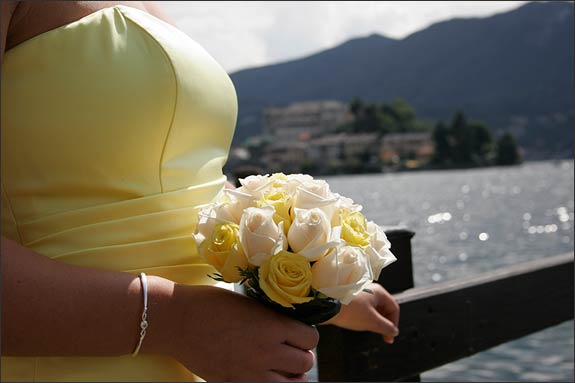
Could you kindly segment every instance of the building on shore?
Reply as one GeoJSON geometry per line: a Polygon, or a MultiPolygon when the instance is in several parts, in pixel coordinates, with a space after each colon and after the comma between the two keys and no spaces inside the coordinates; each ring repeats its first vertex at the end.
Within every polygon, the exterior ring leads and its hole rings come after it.
{"type": "Polygon", "coordinates": [[[382,136],[378,133],[355,133],[343,132],[337,133],[338,127],[353,122],[353,116],[349,110],[349,104],[336,101],[311,101],[291,104],[285,107],[270,107],[263,110],[263,135],[253,138],[251,144],[245,146],[250,157],[239,162],[260,166],[269,172],[331,174],[381,171],[383,166],[387,171],[404,167],[415,168],[423,166],[430,160],[434,152],[434,146],[431,133],[392,133],[382,136]]]}
{"type": "Polygon", "coordinates": [[[326,100],[328,101],[313,101],[293,103],[285,107],[269,107],[263,110],[263,134],[285,142],[296,142],[303,138],[305,139],[328,133],[334,130],[339,126],[351,121],[353,118],[349,110],[349,104],[336,101],[326,100]]]}
{"type": "Polygon", "coordinates": [[[307,149],[307,159],[315,170],[321,172],[332,172],[345,169],[354,168],[358,169],[377,161],[378,151],[380,144],[380,139],[378,133],[370,133],[354,134],[341,133],[326,135],[309,141],[307,149]]]}
{"type": "Polygon", "coordinates": [[[311,141],[315,137],[330,133],[343,124],[350,122],[353,118],[349,110],[349,105],[338,101],[323,100],[294,103],[284,107],[269,107],[263,110],[263,135],[268,143],[263,149],[261,159],[267,168],[272,172],[276,171],[291,172],[301,172],[309,162],[308,151],[311,141]]]}
{"type": "Polygon", "coordinates": [[[306,143],[297,141],[283,141],[279,140],[267,145],[263,155],[262,160],[269,172],[300,173],[307,160],[307,150],[308,146],[306,143]]]}
{"type": "Polygon", "coordinates": [[[385,166],[395,166],[418,167],[424,165],[430,161],[434,153],[435,149],[431,132],[423,132],[419,133],[393,133],[385,135],[382,142],[380,154],[380,158],[385,166]]]}
{"type": "Polygon", "coordinates": [[[380,138],[376,133],[360,134],[352,134],[340,133],[326,135],[310,140],[293,142],[278,140],[267,145],[262,160],[265,165],[270,172],[282,172],[297,173],[301,172],[332,173],[347,170],[359,171],[378,162],[378,153],[380,146],[380,138]]]}

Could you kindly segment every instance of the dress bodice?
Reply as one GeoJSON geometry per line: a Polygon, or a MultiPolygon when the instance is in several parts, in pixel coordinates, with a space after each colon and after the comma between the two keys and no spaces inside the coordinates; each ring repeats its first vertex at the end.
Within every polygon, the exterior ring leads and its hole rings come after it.
{"type": "MultiPolygon", "coordinates": [[[[213,282],[205,276],[214,270],[199,258],[191,234],[194,230],[197,206],[211,202],[224,187],[225,177],[221,172],[231,143],[237,112],[236,94],[230,78],[207,52],[178,29],[142,11],[126,6],[116,6],[98,11],[71,23],[38,35],[6,52],[2,68],[1,102],[2,234],[41,254],[70,264],[137,273],[141,271],[169,278],[179,283],[200,284],[213,282]]],[[[89,375],[108,367],[89,364],[107,358],[35,358],[34,375],[25,375],[23,380],[108,380],[104,375],[89,375]],[[66,359],[77,362],[66,367],[77,372],[58,376],[66,359]]],[[[126,376],[128,380],[163,380],[154,361],[147,361],[154,371],[138,375],[126,376]]],[[[6,361],[21,362],[32,358],[3,358],[2,375],[4,381],[6,361]]],[[[166,380],[182,380],[184,375],[164,375],[166,380]]],[[[109,358],[117,369],[120,358],[109,358]]],[[[11,370],[29,370],[29,364],[11,370]]],[[[138,365],[136,357],[124,362],[138,365]]],[[[111,375],[113,381],[123,376],[111,375]]]]}

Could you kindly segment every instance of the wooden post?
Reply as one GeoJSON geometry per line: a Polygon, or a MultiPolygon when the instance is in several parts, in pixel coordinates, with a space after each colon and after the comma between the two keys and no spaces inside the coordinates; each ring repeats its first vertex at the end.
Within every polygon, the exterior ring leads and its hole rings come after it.
{"type": "MultiPolygon", "coordinates": [[[[377,344],[381,343],[382,347],[390,346],[384,343],[380,335],[367,332],[358,332],[341,329],[335,326],[317,326],[320,333],[320,340],[317,350],[319,381],[357,381],[357,375],[356,367],[364,368],[366,366],[357,366],[357,359],[362,356],[354,352],[366,342],[370,344],[377,344]]],[[[413,276],[413,267],[411,247],[411,239],[415,233],[399,228],[387,228],[386,234],[392,245],[391,249],[398,260],[383,270],[378,280],[390,293],[394,294],[414,287],[413,276]]],[[[410,378],[410,381],[419,381],[419,374],[410,378]]]]}
{"type": "Polygon", "coordinates": [[[383,269],[378,279],[378,283],[384,286],[388,292],[395,294],[414,287],[412,254],[411,245],[411,238],[416,234],[405,229],[394,228],[386,230],[386,234],[392,245],[391,249],[398,260],[384,269],[383,269]]]}

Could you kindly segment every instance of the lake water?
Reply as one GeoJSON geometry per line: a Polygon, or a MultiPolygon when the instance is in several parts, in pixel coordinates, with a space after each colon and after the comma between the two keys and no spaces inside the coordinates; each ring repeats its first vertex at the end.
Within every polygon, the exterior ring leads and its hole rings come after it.
{"type": "MultiPolygon", "coordinates": [[[[558,161],[526,163],[520,166],[444,171],[434,171],[324,177],[329,183],[332,190],[350,198],[363,205],[365,216],[381,225],[402,226],[416,233],[412,241],[416,287],[463,277],[516,263],[574,251],[574,164],[572,160],[558,161]]],[[[574,343],[573,320],[422,374],[422,381],[574,381],[574,343]]],[[[309,378],[318,379],[314,371],[309,378]]]]}

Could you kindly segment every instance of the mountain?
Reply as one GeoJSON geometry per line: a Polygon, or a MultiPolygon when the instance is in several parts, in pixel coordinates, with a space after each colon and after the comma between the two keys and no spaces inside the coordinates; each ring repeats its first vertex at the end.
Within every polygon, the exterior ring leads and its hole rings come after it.
{"type": "Polygon", "coordinates": [[[415,107],[418,117],[434,120],[450,120],[456,110],[463,110],[469,118],[485,121],[496,134],[506,129],[515,134],[529,158],[573,157],[574,53],[574,7],[572,2],[532,2],[512,11],[485,18],[454,19],[436,24],[400,40],[375,35],[351,40],[331,49],[303,58],[282,63],[239,71],[230,75],[238,93],[239,113],[235,144],[261,131],[261,110],[267,106],[279,106],[298,101],[326,99],[349,101],[356,96],[367,101],[388,102],[401,97],[415,107]]]}

